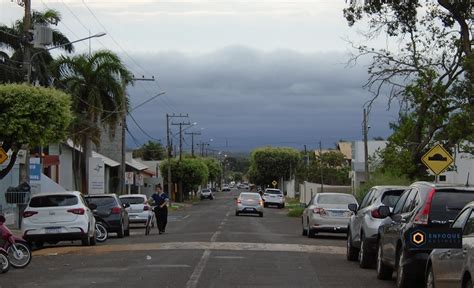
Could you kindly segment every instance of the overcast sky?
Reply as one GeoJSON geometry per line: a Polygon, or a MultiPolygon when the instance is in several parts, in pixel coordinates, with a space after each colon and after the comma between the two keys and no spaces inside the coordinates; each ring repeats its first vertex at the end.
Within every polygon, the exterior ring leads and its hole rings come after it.
{"type": "MultiPolygon", "coordinates": [[[[349,28],[341,12],[346,5],[345,0],[280,1],[272,0],[212,0],[160,1],[144,0],[122,1],[102,0],[91,1],[85,0],[33,0],[33,8],[40,11],[47,7],[59,10],[63,18],[58,28],[72,40],[107,31],[107,36],[90,41],[91,49],[110,49],[120,54],[135,76],[156,77],[156,82],[138,82],[129,91],[133,107],[162,91],[167,91],[164,95],[134,110],[131,114],[145,132],[144,134],[130,118],[128,126],[135,139],[127,137],[127,145],[132,148],[153,138],[166,140],[166,113],[188,113],[190,122],[199,123],[186,131],[200,131],[202,135],[196,137],[195,142],[213,140],[211,144],[216,150],[248,151],[262,145],[291,146],[302,150],[304,144],[314,149],[320,139],[325,147],[331,146],[340,139],[361,140],[362,106],[371,96],[362,86],[368,77],[363,62],[354,67],[346,67],[350,46],[345,39],[360,41],[357,32],[362,26],[349,28]]],[[[390,133],[388,123],[396,119],[397,110],[387,111],[386,99],[381,99],[372,110],[370,117],[370,137],[380,136],[387,137],[390,133]]],[[[22,8],[9,0],[0,0],[0,22],[8,25],[22,16],[22,8]]],[[[88,52],[89,41],[76,44],[77,53],[88,52]]],[[[185,147],[190,147],[190,139],[186,139],[185,147]]],[[[177,133],[177,126],[172,126],[173,132],[177,133]]]]}

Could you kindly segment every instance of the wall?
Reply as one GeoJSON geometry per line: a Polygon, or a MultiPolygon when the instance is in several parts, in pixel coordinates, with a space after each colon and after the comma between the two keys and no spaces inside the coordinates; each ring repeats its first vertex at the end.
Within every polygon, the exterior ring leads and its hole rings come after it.
{"type": "Polygon", "coordinates": [[[121,124],[116,127],[115,136],[111,139],[109,136],[109,129],[102,127],[101,132],[101,143],[99,148],[93,145],[93,150],[105,156],[120,163],[121,161],[122,141],[122,137],[121,124]]]}
{"type": "MultiPolygon", "coordinates": [[[[305,181],[303,184],[300,184],[300,203],[304,203],[305,204],[309,203],[309,202],[311,198],[312,197],[318,193],[321,193],[321,184],[308,182],[305,181]]],[[[341,186],[323,185],[323,193],[326,192],[349,193],[351,193],[351,186],[341,186]]]]}
{"type": "Polygon", "coordinates": [[[457,184],[466,184],[469,174],[469,181],[470,185],[474,184],[474,155],[469,153],[464,153],[458,149],[456,155],[454,155],[455,161],[454,166],[455,164],[455,171],[447,171],[441,175],[446,175],[446,181],[440,183],[457,184]]]}

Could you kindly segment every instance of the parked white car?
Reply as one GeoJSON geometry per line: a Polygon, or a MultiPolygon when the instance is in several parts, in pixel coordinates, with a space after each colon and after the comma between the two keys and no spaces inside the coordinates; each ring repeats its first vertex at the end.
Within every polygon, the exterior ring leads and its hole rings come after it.
{"type": "Polygon", "coordinates": [[[92,212],[86,203],[87,203],[80,192],[75,191],[73,192],[47,193],[43,193],[32,196],[28,205],[23,214],[22,225],[22,232],[24,239],[31,243],[35,243],[37,247],[41,247],[45,243],[55,244],[60,241],[81,240],[83,246],[96,245],[95,234],[95,219],[92,212]]]}
{"type": "MultiPolygon", "coordinates": [[[[125,209],[128,211],[129,219],[129,223],[141,223],[146,224],[148,218],[152,216],[153,210],[151,206],[147,202],[147,196],[143,194],[133,194],[129,195],[124,195],[118,196],[123,204],[128,204],[131,206],[125,209]]],[[[154,226],[154,222],[152,222],[152,226],[154,226]]]]}
{"type": "Polygon", "coordinates": [[[284,208],[285,206],[285,198],[282,192],[278,189],[267,188],[264,193],[262,197],[264,202],[264,207],[267,207],[271,205],[275,205],[279,207],[280,208],[284,208]]]}

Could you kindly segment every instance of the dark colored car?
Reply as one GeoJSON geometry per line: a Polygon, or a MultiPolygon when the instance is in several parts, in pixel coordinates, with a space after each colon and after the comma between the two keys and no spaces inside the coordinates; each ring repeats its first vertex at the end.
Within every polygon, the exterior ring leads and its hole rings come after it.
{"type": "Polygon", "coordinates": [[[382,279],[391,279],[393,270],[397,270],[397,287],[411,287],[412,282],[423,277],[426,263],[432,250],[420,249],[409,249],[409,244],[405,243],[410,229],[420,227],[448,227],[465,205],[474,200],[474,188],[459,186],[449,186],[424,182],[416,182],[409,187],[400,197],[392,212],[388,206],[381,206],[378,211],[382,217],[388,216],[379,228],[377,259],[377,278],[382,279]]]}
{"type": "Polygon", "coordinates": [[[100,195],[90,195],[86,196],[86,199],[91,208],[93,207],[99,217],[100,217],[106,221],[110,232],[116,232],[118,238],[122,238],[125,236],[129,236],[130,232],[129,219],[128,213],[125,208],[129,207],[129,204],[123,204],[119,198],[116,194],[104,194],[100,195]]]}

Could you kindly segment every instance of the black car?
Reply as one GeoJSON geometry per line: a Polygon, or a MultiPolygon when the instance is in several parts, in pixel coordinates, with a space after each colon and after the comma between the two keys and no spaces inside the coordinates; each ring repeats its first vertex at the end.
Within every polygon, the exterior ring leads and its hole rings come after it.
{"type": "Polygon", "coordinates": [[[123,204],[119,198],[116,194],[103,194],[99,195],[89,195],[85,197],[90,207],[92,206],[94,209],[96,214],[104,220],[108,226],[109,232],[113,232],[117,233],[117,238],[122,238],[125,236],[129,236],[130,232],[129,219],[128,213],[125,208],[129,207],[129,204],[123,204]]]}
{"type": "Polygon", "coordinates": [[[410,249],[406,240],[410,229],[420,227],[448,227],[465,205],[474,200],[474,188],[459,186],[449,186],[424,182],[415,182],[400,197],[392,212],[388,206],[381,206],[378,211],[383,217],[388,216],[379,228],[378,237],[377,266],[377,279],[391,279],[393,270],[397,270],[397,287],[410,287],[413,281],[422,279],[427,260],[432,250],[410,249]]]}

